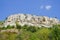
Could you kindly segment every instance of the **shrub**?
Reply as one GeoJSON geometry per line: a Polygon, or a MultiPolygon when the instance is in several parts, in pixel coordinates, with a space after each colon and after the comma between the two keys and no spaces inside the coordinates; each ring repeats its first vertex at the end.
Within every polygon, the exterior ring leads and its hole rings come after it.
{"type": "Polygon", "coordinates": [[[21,25],[16,24],[16,28],[19,29],[21,29],[21,25]]]}
{"type": "Polygon", "coordinates": [[[14,26],[7,25],[6,29],[10,29],[15,27],[14,26]]]}
{"type": "Polygon", "coordinates": [[[29,26],[27,29],[27,31],[36,32],[38,30],[33,26],[29,26]]]}
{"type": "Polygon", "coordinates": [[[25,25],[21,28],[26,29],[28,28],[28,25],[25,25]]]}
{"type": "Polygon", "coordinates": [[[20,34],[16,36],[16,40],[22,40],[21,34],[20,34]]]}
{"type": "Polygon", "coordinates": [[[2,27],[1,30],[5,30],[6,28],[7,27],[2,27]]]}

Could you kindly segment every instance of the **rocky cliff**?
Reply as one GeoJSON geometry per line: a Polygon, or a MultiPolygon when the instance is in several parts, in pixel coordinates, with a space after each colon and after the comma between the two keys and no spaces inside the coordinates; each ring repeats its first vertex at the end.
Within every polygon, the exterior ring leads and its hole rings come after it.
{"type": "Polygon", "coordinates": [[[12,25],[10,26],[14,25],[15,27],[17,21],[19,25],[20,24],[22,26],[26,24],[27,25],[36,26],[41,27],[42,26],[47,27],[51,27],[51,26],[56,24],[60,24],[60,21],[59,20],[55,18],[51,18],[44,16],[39,16],[27,14],[13,14],[15,15],[11,15],[8,17],[7,18],[5,21],[4,26],[5,24],[5,28],[7,25],[12,25]]]}

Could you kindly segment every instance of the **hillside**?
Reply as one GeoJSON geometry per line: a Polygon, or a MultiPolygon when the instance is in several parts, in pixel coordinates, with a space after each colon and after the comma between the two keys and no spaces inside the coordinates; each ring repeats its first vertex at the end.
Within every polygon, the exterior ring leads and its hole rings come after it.
{"type": "Polygon", "coordinates": [[[60,25],[53,25],[52,27],[46,28],[48,27],[43,27],[31,26],[23,25],[25,26],[16,25],[16,27],[12,26],[8,26],[6,27],[0,28],[0,40],[60,40],[60,25]]]}
{"type": "Polygon", "coordinates": [[[5,21],[1,21],[0,24],[0,40],[60,40],[60,21],[59,20],[55,18],[51,18],[44,16],[39,16],[27,14],[13,14],[15,15],[11,15],[8,17],[7,18],[5,21]]]}

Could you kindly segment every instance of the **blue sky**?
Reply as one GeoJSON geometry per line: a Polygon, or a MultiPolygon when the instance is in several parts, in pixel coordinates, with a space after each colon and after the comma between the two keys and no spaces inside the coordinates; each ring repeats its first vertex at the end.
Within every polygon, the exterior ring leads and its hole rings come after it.
{"type": "Polygon", "coordinates": [[[54,17],[58,17],[56,18],[60,19],[60,0],[0,0],[0,20],[5,20],[5,18],[12,14],[22,13],[27,14],[31,14],[43,16],[54,17]]]}

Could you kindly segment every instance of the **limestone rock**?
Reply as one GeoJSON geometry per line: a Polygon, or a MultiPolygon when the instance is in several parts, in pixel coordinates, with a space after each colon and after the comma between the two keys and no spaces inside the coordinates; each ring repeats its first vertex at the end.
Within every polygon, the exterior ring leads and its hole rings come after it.
{"type": "Polygon", "coordinates": [[[17,21],[21,26],[22,26],[26,24],[27,25],[35,26],[42,27],[40,26],[50,27],[55,24],[60,24],[60,21],[59,20],[55,18],[51,18],[44,16],[39,16],[27,14],[13,14],[15,15],[11,15],[8,17],[7,18],[5,21],[4,26],[5,24],[5,28],[7,25],[12,25],[10,26],[14,25],[15,27],[17,21]]]}

